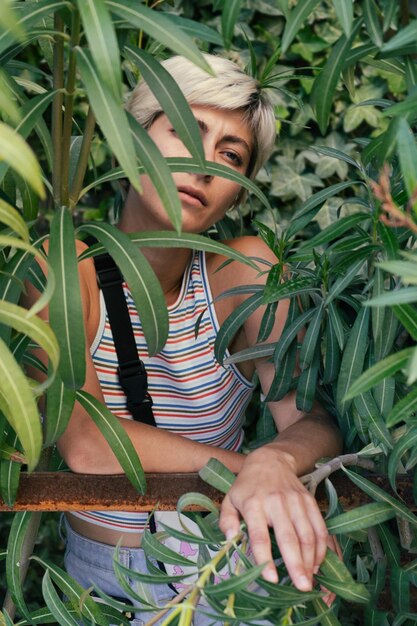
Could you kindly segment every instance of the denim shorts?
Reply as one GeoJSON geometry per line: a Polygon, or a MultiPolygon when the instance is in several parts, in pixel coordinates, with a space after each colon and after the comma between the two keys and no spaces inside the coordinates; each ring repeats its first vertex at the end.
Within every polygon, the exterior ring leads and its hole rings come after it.
{"type": "MultiPolygon", "coordinates": [[[[132,597],[128,595],[120,585],[115,575],[113,567],[114,547],[85,538],[74,531],[65,519],[66,538],[65,567],[69,575],[73,577],[83,588],[87,589],[93,585],[105,593],[121,600],[129,602],[135,607],[140,607],[140,603],[132,597]]],[[[132,570],[148,573],[144,551],[140,548],[120,547],[119,552],[119,563],[132,570]]],[[[164,607],[176,594],[170,586],[163,585],[146,585],[147,593],[155,605],[164,607]]],[[[213,619],[202,613],[197,609],[192,623],[196,626],[221,626],[225,622],[214,622],[213,619]]],[[[130,623],[134,626],[142,626],[155,615],[155,612],[134,611],[132,607],[132,614],[134,618],[130,623]]],[[[154,624],[158,626],[166,619],[167,614],[154,624]]],[[[128,582],[134,590],[135,581],[132,580],[128,582]]],[[[205,610],[203,604],[199,608],[205,610]]]]}

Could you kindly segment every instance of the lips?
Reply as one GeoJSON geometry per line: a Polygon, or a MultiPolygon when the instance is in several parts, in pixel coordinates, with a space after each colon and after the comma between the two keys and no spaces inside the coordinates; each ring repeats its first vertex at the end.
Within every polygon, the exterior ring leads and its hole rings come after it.
{"type": "Polygon", "coordinates": [[[204,193],[200,190],[190,186],[181,186],[177,188],[177,189],[179,193],[183,193],[199,201],[203,206],[207,206],[207,199],[204,193]]]}

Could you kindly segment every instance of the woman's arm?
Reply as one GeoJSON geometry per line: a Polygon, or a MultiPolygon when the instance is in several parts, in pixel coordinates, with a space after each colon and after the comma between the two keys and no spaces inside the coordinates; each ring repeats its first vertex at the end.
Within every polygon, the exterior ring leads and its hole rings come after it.
{"type": "MultiPolygon", "coordinates": [[[[273,530],[283,558],[294,584],[301,590],[312,589],[312,576],[324,558],[329,538],[325,524],[315,499],[297,478],[310,471],[319,457],[333,457],[341,452],[341,437],[333,421],[318,404],[309,415],[296,409],[295,392],[291,391],[280,402],[268,403],[279,433],[274,441],[250,453],[246,458],[235,482],[223,502],[219,526],[227,536],[234,536],[239,530],[241,517],[246,522],[256,563],[267,563],[263,573],[264,577],[271,581],[277,581],[277,574],[272,558],[269,528],[273,530]]],[[[271,251],[261,242],[251,238],[232,244],[238,245],[241,252],[264,258],[272,264],[277,261],[271,251]]],[[[244,328],[246,346],[255,346],[264,309],[259,309],[247,321],[244,328]]],[[[264,393],[268,392],[274,376],[274,364],[264,359],[254,362],[264,393]]],[[[288,302],[279,302],[271,341],[277,341],[282,332],[288,312],[288,302]]],[[[248,283],[265,283],[265,276],[253,275],[239,278],[248,283]]]]}

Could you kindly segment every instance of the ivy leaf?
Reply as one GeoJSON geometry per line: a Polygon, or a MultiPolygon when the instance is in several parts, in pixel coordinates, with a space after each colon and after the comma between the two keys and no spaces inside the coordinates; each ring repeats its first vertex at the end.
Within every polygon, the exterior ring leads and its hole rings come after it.
{"type": "Polygon", "coordinates": [[[286,200],[297,197],[303,202],[313,195],[313,189],[316,187],[323,187],[324,183],[319,177],[314,174],[302,174],[303,167],[301,163],[286,157],[277,157],[278,166],[272,167],[272,176],[271,195],[280,197],[286,200]]]}

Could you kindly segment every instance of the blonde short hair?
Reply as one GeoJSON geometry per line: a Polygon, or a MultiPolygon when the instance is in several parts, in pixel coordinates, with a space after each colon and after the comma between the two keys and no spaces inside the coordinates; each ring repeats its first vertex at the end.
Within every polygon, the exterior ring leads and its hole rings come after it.
{"type": "MultiPolygon", "coordinates": [[[[161,62],[162,66],[168,71],[177,83],[189,104],[208,106],[229,110],[242,110],[253,136],[253,151],[247,174],[250,178],[254,178],[273,150],[276,135],[275,117],[272,104],[265,92],[260,89],[259,81],[248,75],[234,62],[218,56],[203,54],[215,73],[214,77],[203,70],[184,57],[175,56],[161,62]]],[[[156,118],[162,111],[161,106],[144,80],[140,80],[128,101],[127,108],[130,112],[144,128],[148,129],[156,118]]]]}

